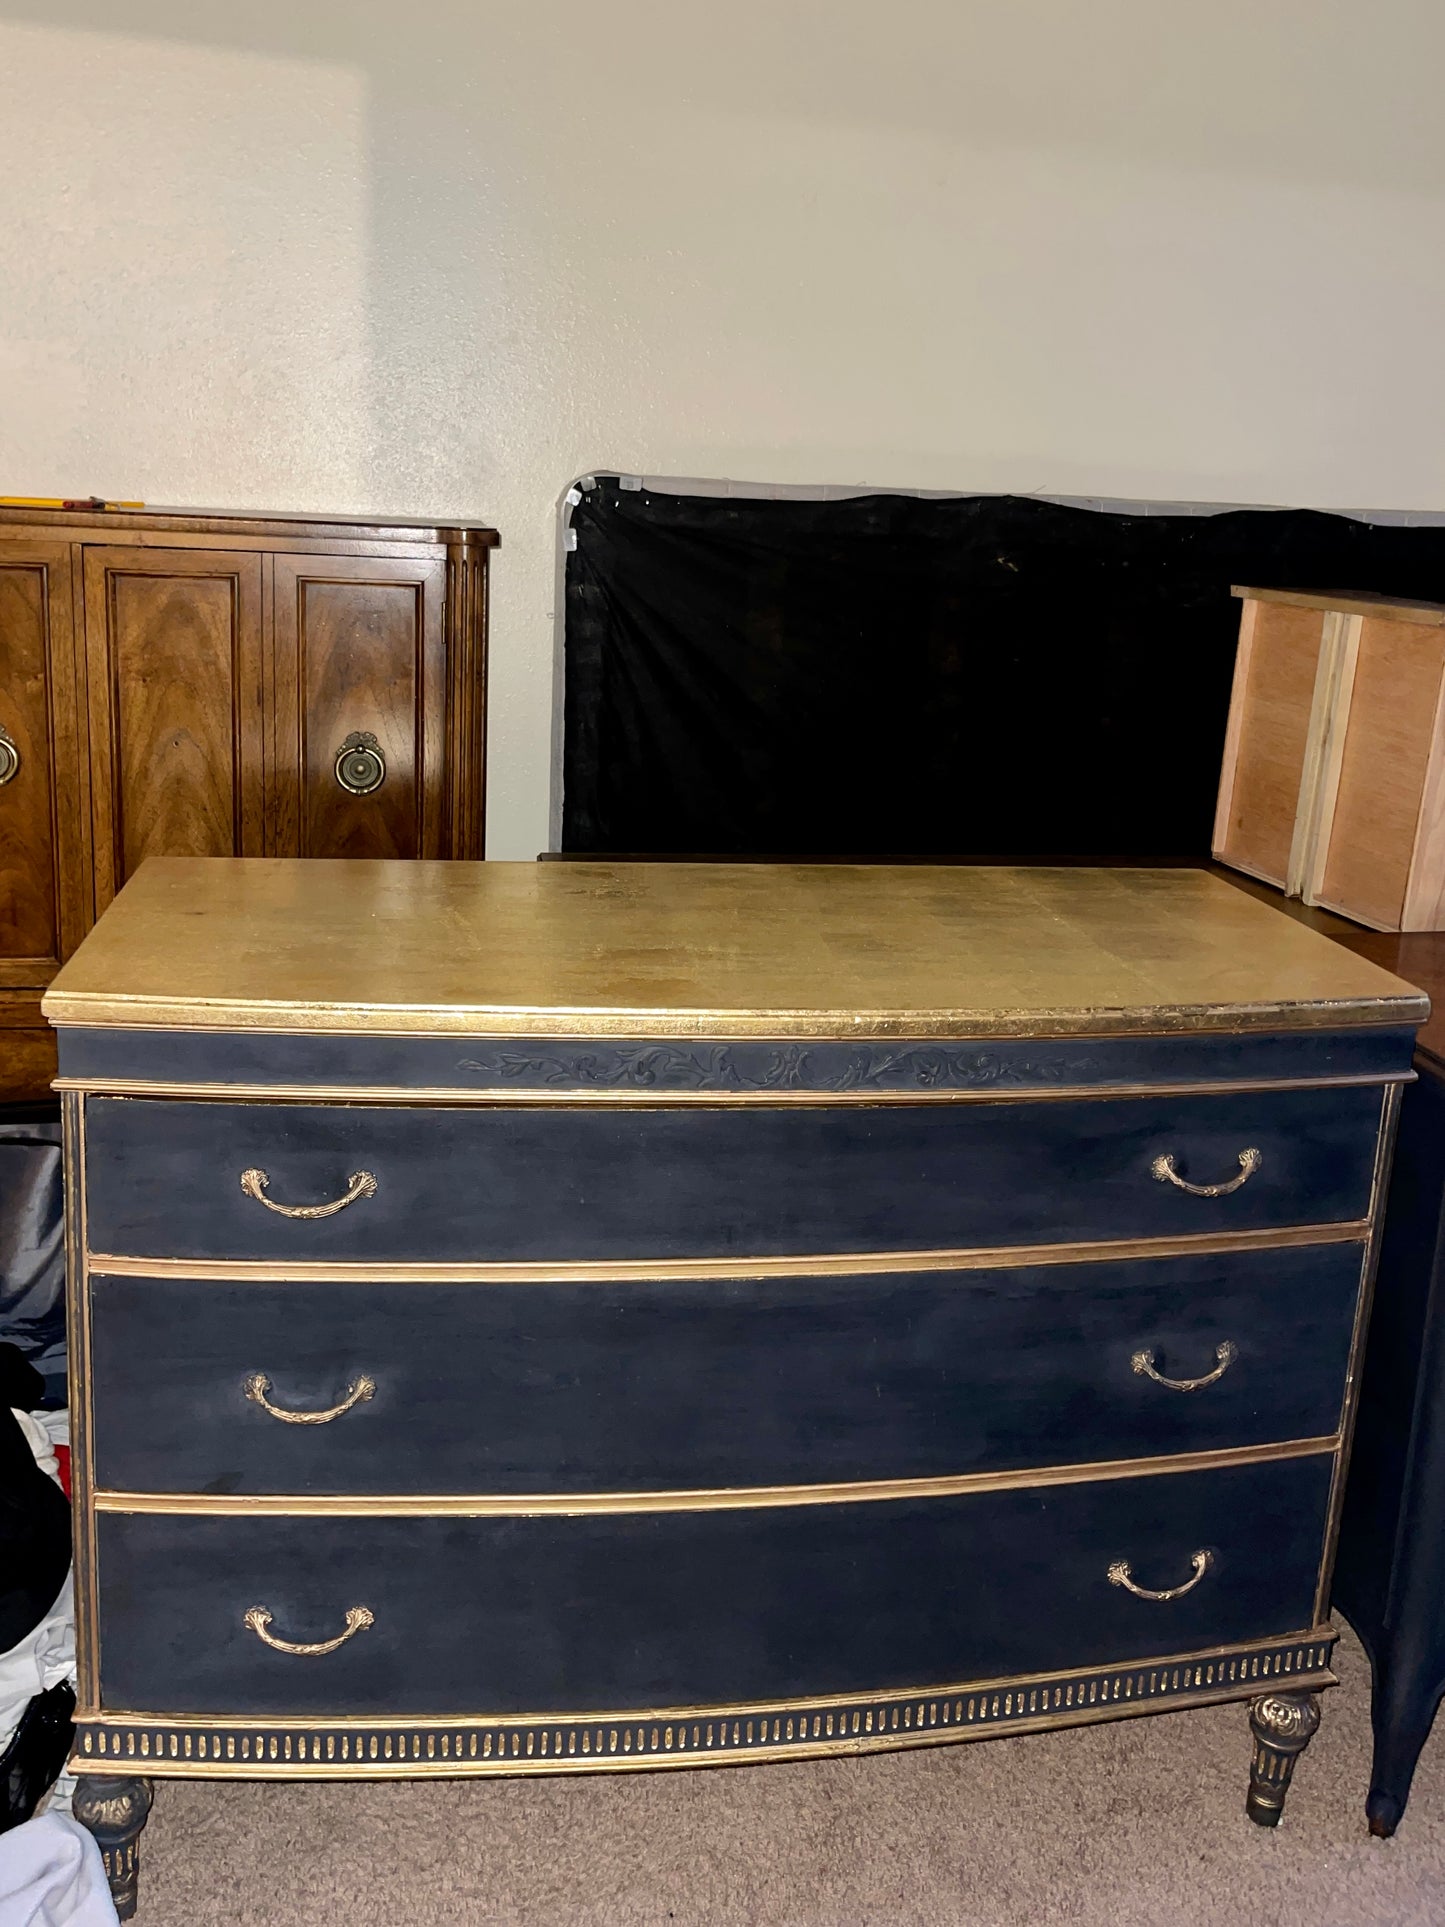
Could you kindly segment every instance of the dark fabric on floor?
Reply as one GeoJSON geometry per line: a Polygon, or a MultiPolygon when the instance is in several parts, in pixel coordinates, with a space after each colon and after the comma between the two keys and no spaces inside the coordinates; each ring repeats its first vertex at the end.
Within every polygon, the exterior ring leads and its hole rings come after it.
{"type": "Polygon", "coordinates": [[[1348,1638],[1338,1660],[1344,1686],[1326,1697],[1323,1727],[1302,1764],[1279,1832],[1258,1830],[1242,1814],[1249,1750],[1244,1708],[1235,1706],[1015,1739],[798,1765],[547,1780],[447,1781],[360,1785],[161,1782],[145,1839],[140,1927],[400,1927],[406,1922],[473,1927],[633,1927],[678,1921],[692,1927],[1038,1927],[1407,1927],[1445,1921],[1445,1737],[1428,1744],[1400,1835],[1384,1844],[1367,1838],[1363,1813],[1369,1766],[1368,1670],[1359,1644],[1348,1638]]]}

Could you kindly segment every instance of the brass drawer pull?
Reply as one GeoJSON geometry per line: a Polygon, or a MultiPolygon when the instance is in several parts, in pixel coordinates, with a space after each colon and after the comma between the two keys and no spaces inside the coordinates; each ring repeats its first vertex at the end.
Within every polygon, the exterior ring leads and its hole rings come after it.
{"type": "Polygon", "coordinates": [[[1194,1196],[1212,1198],[1228,1195],[1237,1190],[1261,1167],[1262,1157],[1259,1149],[1251,1147],[1238,1153],[1239,1174],[1231,1180],[1213,1185],[1196,1185],[1180,1177],[1174,1167],[1173,1155],[1162,1155],[1152,1160],[1151,1171],[1156,1179],[1170,1183],[1194,1196]]]}
{"type": "Polygon", "coordinates": [[[336,754],[334,772],[339,785],[351,794],[360,796],[369,795],[381,787],[387,777],[385,756],[375,735],[370,732],[353,732],[344,741],[336,754]]]}
{"type": "Polygon", "coordinates": [[[256,1372],[245,1380],[243,1386],[245,1396],[277,1420],[294,1425],[316,1425],[329,1422],[343,1415],[360,1402],[369,1401],[374,1395],[376,1388],[374,1380],[364,1374],[355,1381],[342,1401],[329,1409],[317,1411],[293,1411],[280,1408],[271,1403],[267,1395],[272,1390],[272,1383],[266,1375],[256,1372]]]}
{"type": "Polygon", "coordinates": [[[243,1192],[275,1213],[294,1220],[315,1220],[329,1218],[358,1200],[374,1195],[377,1189],[377,1180],[371,1172],[361,1171],[350,1174],[346,1195],[323,1205],[291,1207],[277,1203],[264,1196],[270,1181],[267,1173],[255,1167],[242,1171],[240,1185],[243,1192]]]}
{"type": "Polygon", "coordinates": [[[345,1616],[345,1630],[333,1640],[313,1643],[293,1643],[274,1636],[269,1630],[273,1616],[265,1607],[256,1606],[245,1612],[244,1622],[266,1645],[276,1651],[296,1656],[325,1656],[337,1650],[356,1633],[374,1625],[374,1615],[367,1606],[349,1608],[345,1616]]]}
{"type": "Polygon", "coordinates": [[[1150,1350],[1141,1350],[1132,1354],[1131,1363],[1134,1373],[1148,1378],[1166,1388],[1181,1392],[1196,1391],[1216,1383],[1238,1357],[1238,1348],[1232,1341],[1225,1341],[1215,1348],[1216,1368],[1203,1376],[1186,1379],[1176,1379],[1161,1374],[1156,1368],[1155,1354],[1150,1350]]]}
{"type": "Polygon", "coordinates": [[[1213,1554],[1207,1550],[1198,1550],[1192,1556],[1193,1577],[1179,1586],[1156,1591],[1139,1586],[1132,1578],[1132,1567],[1128,1561],[1118,1561],[1110,1565],[1107,1575],[1109,1583],[1122,1588],[1142,1599],[1153,1602],[1165,1602],[1181,1597],[1194,1589],[1200,1582],[1213,1564],[1213,1554]]]}
{"type": "Polygon", "coordinates": [[[7,784],[17,775],[21,766],[20,752],[13,738],[4,728],[0,726],[0,786],[7,784]]]}

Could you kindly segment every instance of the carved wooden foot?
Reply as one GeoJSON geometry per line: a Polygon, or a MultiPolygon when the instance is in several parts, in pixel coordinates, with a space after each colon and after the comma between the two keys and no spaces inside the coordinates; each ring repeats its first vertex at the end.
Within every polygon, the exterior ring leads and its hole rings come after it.
{"type": "Polygon", "coordinates": [[[82,1775],[78,1777],[73,1804],[74,1817],[94,1836],[100,1847],[111,1894],[120,1920],[131,1919],[136,1911],[139,1858],[139,1837],[148,1817],[153,1800],[152,1785],[147,1779],[82,1775]]]}
{"type": "Polygon", "coordinates": [[[1319,1695],[1307,1692],[1276,1692],[1253,1701],[1250,1711],[1250,1724],[1255,1746],[1245,1813],[1260,1826],[1277,1827],[1297,1759],[1317,1731],[1320,1721],[1319,1695]]]}

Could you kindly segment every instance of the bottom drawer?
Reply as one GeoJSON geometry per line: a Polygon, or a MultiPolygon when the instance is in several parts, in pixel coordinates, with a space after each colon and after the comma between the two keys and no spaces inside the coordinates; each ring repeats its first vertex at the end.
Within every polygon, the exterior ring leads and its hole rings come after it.
{"type": "Polygon", "coordinates": [[[296,1715],[602,1712],[682,1706],[722,1706],[978,1680],[1195,1652],[1311,1627],[1333,1460],[1327,1455],[1193,1472],[939,1498],[722,1511],[506,1517],[101,1515],[99,1522],[101,1703],[125,1711],[296,1715]],[[245,1620],[253,1607],[268,1612],[267,1633],[296,1645],[331,1642],[361,1607],[372,1619],[332,1651],[305,1656],[272,1649],[245,1620]],[[1142,1599],[1109,1579],[1110,1565],[1126,1559],[1138,1586],[1164,1591],[1192,1580],[1198,1553],[1210,1555],[1202,1577],[1171,1600],[1142,1599]]]}

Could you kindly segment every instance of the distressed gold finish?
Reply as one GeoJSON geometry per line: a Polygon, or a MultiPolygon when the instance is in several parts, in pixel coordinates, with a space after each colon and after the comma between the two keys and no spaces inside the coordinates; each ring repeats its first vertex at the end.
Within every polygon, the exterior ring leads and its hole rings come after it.
{"type": "Polygon", "coordinates": [[[91,1275],[245,1282],[345,1282],[541,1284],[632,1281],[858,1275],[990,1269],[1207,1255],[1366,1241],[1369,1220],[1230,1232],[1225,1231],[1129,1240],[768,1257],[530,1262],[426,1262],[371,1264],[363,1262],[182,1259],[90,1253],[87,1262],[91,1275]]]}
{"type": "Polygon", "coordinates": [[[96,1557],[96,1520],[92,1499],[95,1481],[92,1403],[92,1320],[85,1260],[85,1118],[83,1101],[71,1094],[62,1099],[63,1154],[67,1173],[65,1216],[67,1324],[69,1334],[71,1475],[78,1713],[89,1712],[99,1705],[98,1633],[99,1620],[96,1557]]]}
{"type": "Polygon", "coordinates": [[[218,1516],[493,1517],[755,1509],[941,1498],[1011,1488],[1042,1487],[1175,1474],[1331,1454],[1338,1445],[1334,1436],[1170,1455],[919,1478],[737,1488],[699,1488],[564,1494],[270,1494],[148,1493],[99,1489],[93,1500],[96,1511],[111,1513],[218,1516]]]}
{"type": "Polygon", "coordinates": [[[363,1374],[352,1384],[342,1401],[330,1408],[318,1411],[290,1410],[273,1405],[268,1395],[272,1389],[271,1381],[265,1374],[254,1373],[243,1382],[243,1392],[247,1399],[257,1404],[273,1418],[285,1423],[296,1425],[317,1425],[330,1422],[342,1416],[359,1403],[372,1400],[376,1389],[375,1380],[363,1374]]]}
{"type": "Polygon", "coordinates": [[[1213,1564],[1213,1554],[1205,1548],[1193,1553],[1191,1560],[1192,1577],[1178,1586],[1157,1590],[1141,1586],[1132,1578],[1132,1567],[1129,1561],[1117,1561],[1108,1566],[1107,1575],[1110,1584],[1124,1589],[1140,1599],[1161,1603],[1175,1600],[1191,1592],[1203,1579],[1213,1564]]]}
{"type": "Polygon", "coordinates": [[[558,1773],[636,1770],[834,1756],[1027,1732],[1240,1699],[1303,1687],[1319,1691],[1338,1683],[1328,1664],[1336,1636],[1332,1627],[1180,1655],[1029,1675],[794,1700],[588,1713],[459,1714],[417,1717],[162,1715],[111,1711],[83,1723],[71,1764],[81,1774],[145,1771],[173,1775],[347,1778],[558,1773]]]}
{"type": "Polygon", "coordinates": [[[1134,1374],[1143,1376],[1168,1389],[1181,1392],[1197,1391],[1218,1382],[1238,1356],[1238,1347],[1231,1341],[1225,1341],[1216,1347],[1215,1355],[1217,1363],[1213,1371],[1195,1378],[1179,1379],[1161,1374],[1157,1369],[1155,1353],[1147,1349],[1135,1352],[1131,1357],[1131,1366],[1134,1374]]]}
{"type": "Polygon", "coordinates": [[[257,1606],[247,1610],[243,1616],[245,1625],[269,1647],[278,1652],[297,1657],[322,1657],[335,1652],[358,1632],[370,1628],[374,1623],[374,1613],[366,1606],[353,1607],[346,1612],[343,1632],[328,1641],[304,1643],[292,1642],[270,1633],[273,1616],[265,1607],[257,1606]]]}
{"type": "Polygon", "coordinates": [[[252,1167],[243,1171],[240,1176],[241,1191],[275,1213],[291,1220],[313,1221],[330,1218],[357,1201],[375,1195],[378,1182],[373,1174],[364,1170],[349,1174],[347,1191],[339,1198],[322,1204],[305,1206],[287,1206],[272,1200],[266,1194],[270,1180],[266,1171],[252,1167]]]}
{"type": "MultiPolygon", "coordinates": [[[[577,1717],[596,1722],[657,1721],[739,1717],[748,1714],[771,1717],[790,1709],[807,1711],[861,1707],[881,1697],[904,1700],[963,1693],[991,1694],[1025,1686],[1052,1684],[1096,1669],[1065,1667],[1026,1675],[999,1675],[930,1685],[913,1682],[880,1693],[860,1692],[775,1699],[610,1709],[579,1714],[556,1709],[493,1714],[421,1715],[413,1719],[384,1714],[306,1715],[265,1715],[190,1712],[153,1715],[141,1709],[108,1707],[86,1723],[90,1725],[146,1723],[165,1729],[199,1724],[238,1731],[268,1731],[279,1727],[323,1729],[341,1724],[362,1731],[402,1724],[442,1728],[482,1719],[501,1728],[546,1725],[577,1717]]],[[[1272,1637],[1236,1642],[1155,1657],[1125,1659],[1097,1669],[1125,1674],[1144,1669],[1172,1670],[1234,1659],[1247,1660],[1275,1648],[1314,1644],[1333,1646],[1340,1636],[1335,1626],[1327,1621],[1272,1637]]]]}
{"type": "Polygon", "coordinates": [[[706,1108],[876,1106],[949,1104],[1004,1105],[1143,1097],[1185,1097],[1376,1086],[1417,1081],[1413,1070],[1328,1077],[1222,1081],[1146,1082],[969,1089],[813,1090],[776,1089],[732,1091],[595,1088],[535,1089],[392,1086],[280,1085],[128,1079],[55,1078],[54,1090],[119,1097],[155,1097],[283,1105],[328,1103],[522,1108],[532,1106],[605,1106],[627,1109],[701,1105],[706,1108]]]}
{"type": "Polygon", "coordinates": [[[1169,1183],[1193,1196],[1210,1199],[1229,1195],[1238,1190],[1260,1169],[1262,1158],[1260,1151],[1253,1146],[1238,1153],[1239,1174],[1231,1180],[1213,1184],[1196,1184],[1181,1177],[1175,1168],[1173,1155],[1162,1155],[1155,1158],[1151,1165],[1151,1172],[1157,1180],[1169,1183]]]}
{"type": "Polygon", "coordinates": [[[1214,878],[1189,870],[819,865],[439,863],[171,858],[147,862],[52,984],[42,1007],[56,1024],[423,1035],[936,1038],[1243,1031],[1419,1023],[1429,1006],[1418,990],[1214,878]]]}

